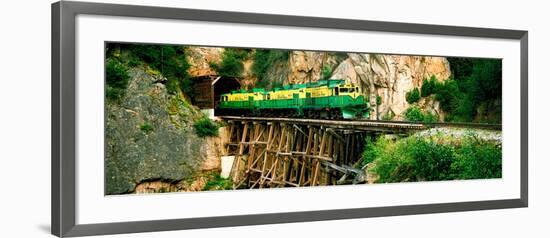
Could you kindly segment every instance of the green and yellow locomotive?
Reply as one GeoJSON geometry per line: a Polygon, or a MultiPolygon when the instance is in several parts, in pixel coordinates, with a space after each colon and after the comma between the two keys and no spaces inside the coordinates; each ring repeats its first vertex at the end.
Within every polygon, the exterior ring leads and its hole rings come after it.
{"type": "Polygon", "coordinates": [[[233,91],[229,93],[221,95],[220,101],[215,111],[216,116],[252,116],[275,117],[296,117],[330,119],[337,119],[368,118],[368,103],[358,85],[346,84],[344,80],[321,80],[316,82],[288,85],[268,91],[256,88],[248,91],[244,90],[233,91]]]}

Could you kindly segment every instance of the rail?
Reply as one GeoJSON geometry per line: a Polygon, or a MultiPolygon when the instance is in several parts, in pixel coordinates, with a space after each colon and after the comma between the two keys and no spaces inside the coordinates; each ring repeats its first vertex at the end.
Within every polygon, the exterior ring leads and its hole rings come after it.
{"type": "Polygon", "coordinates": [[[442,127],[471,128],[493,130],[502,130],[502,124],[474,123],[440,122],[424,123],[426,122],[395,121],[371,120],[336,120],[316,119],[294,118],[282,118],[260,117],[250,117],[228,116],[221,116],[220,118],[225,120],[267,122],[282,122],[305,125],[315,125],[326,126],[336,128],[374,131],[403,130],[407,131],[410,130],[422,130],[431,128],[442,127]]]}

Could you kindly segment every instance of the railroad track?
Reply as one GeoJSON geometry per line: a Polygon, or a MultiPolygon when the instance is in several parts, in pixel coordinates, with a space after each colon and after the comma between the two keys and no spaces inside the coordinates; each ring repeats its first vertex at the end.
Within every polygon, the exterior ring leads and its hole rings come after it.
{"type": "Polygon", "coordinates": [[[317,119],[295,118],[283,118],[261,117],[250,117],[228,116],[220,116],[220,118],[230,121],[277,122],[282,122],[306,125],[315,125],[335,127],[336,128],[366,130],[374,131],[417,130],[422,130],[431,128],[444,127],[469,128],[495,130],[501,130],[502,128],[501,124],[469,123],[442,122],[430,123],[419,122],[397,121],[367,120],[335,120],[317,119]]]}
{"type": "Polygon", "coordinates": [[[469,128],[482,129],[497,130],[502,130],[502,125],[500,124],[482,123],[476,123],[454,122],[420,122],[398,121],[389,121],[377,120],[359,119],[358,121],[381,122],[393,123],[402,124],[421,124],[428,128],[441,127],[446,127],[469,128]]]}

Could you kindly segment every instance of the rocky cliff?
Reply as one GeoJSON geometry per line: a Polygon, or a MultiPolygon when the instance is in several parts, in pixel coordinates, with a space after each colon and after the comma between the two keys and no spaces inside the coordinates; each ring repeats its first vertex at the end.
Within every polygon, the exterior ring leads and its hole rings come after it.
{"type": "Polygon", "coordinates": [[[191,75],[195,77],[202,76],[214,75],[217,73],[208,65],[212,62],[217,62],[221,61],[224,48],[212,47],[188,47],[186,51],[188,56],[187,58],[190,65],[188,72],[191,75]]]}
{"type": "MultiPolygon", "coordinates": [[[[371,114],[371,119],[381,119],[386,115],[395,115],[397,119],[402,119],[403,114],[410,104],[406,101],[406,93],[416,88],[420,88],[424,79],[429,78],[433,75],[440,81],[448,79],[451,74],[449,63],[445,58],[441,57],[410,56],[400,55],[359,54],[355,53],[348,53],[349,58],[340,63],[333,73],[331,78],[336,79],[342,79],[354,83],[358,83],[363,86],[363,91],[368,95],[371,108],[375,108],[374,113],[371,114]],[[376,97],[380,97],[380,103],[378,106],[376,97]]],[[[439,107],[438,103],[429,98],[424,98],[419,102],[419,106],[428,112],[440,115],[443,114],[439,107]]]]}
{"type": "Polygon", "coordinates": [[[139,66],[129,70],[130,79],[123,98],[118,102],[106,101],[106,154],[105,159],[107,194],[117,194],[134,192],[150,181],[165,181],[169,183],[188,179],[202,169],[212,169],[216,165],[208,165],[213,149],[209,148],[217,142],[207,139],[199,138],[194,131],[193,122],[199,118],[203,117],[202,113],[188,103],[183,95],[169,95],[164,84],[165,79],[159,73],[144,66],[139,66]]]}

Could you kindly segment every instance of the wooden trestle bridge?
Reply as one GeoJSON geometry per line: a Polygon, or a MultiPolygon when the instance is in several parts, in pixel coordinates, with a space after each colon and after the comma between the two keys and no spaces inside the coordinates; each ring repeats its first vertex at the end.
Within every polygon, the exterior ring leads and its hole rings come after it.
{"type": "Polygon", "coordinates": [[[226,144],[229,155],[234,155],[235,159],[231,172],[231,176],[234,182],[234,188],[242,188],[287,187],[292,186],[296,187],[356,183],[366,182],[366,175],[363,168],[357,168],[360,164],[362,150],[366,136],[381,133],[405,134],[414,131],[425,129],[425,125],[417,123],[407,123],[372,121],[327,120],[288,118],[230,117],[220,117],[228,123],[229,143],[226,144]]]}
{"type": "Polygon", "coordinates": [[[235,188],[244,188],[284,187],[295,186],[293,187],[362,183],[366,181],[365,168],[358,168],[361,163],[361,156],[366,136],[375,136],[380,133],[389,134],[405,134],[434,127],[462,127],[501,130],[501,124],[451,123],[426,123],[360,120],[330,120],[287,118],[239,117],[225,116],[220,118],[228,123],[229,141],[226,145],[227,153],[236,156],[231,172],[235,188]]]}

